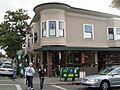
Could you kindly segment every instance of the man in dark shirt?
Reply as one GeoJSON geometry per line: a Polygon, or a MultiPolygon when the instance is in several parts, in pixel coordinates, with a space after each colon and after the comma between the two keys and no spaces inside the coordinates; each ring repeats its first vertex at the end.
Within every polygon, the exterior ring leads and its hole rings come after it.
{"type": "Polygon", "coordinates": [[[40,65],[38,72],[39,73],[40,83],[40,89],[44,88],[43,87],[43,85],[45,77],[46,70],[43,65],[40,65]]]}

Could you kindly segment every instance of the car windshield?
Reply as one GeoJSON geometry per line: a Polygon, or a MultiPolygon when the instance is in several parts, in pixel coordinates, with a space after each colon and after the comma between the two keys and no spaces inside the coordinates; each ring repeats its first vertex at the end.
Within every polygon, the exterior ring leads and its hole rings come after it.
{"type": "Polygon", "coordinates": [[[101,71],[97,74],[102,75],[106,75],[111,72],[114,68],[109,67],[105,67],[107,68],[103,68],[102,70],[99,70],[101,71]]]}
{"type": "Polygon", "coordinates": [[[0,67],[3,68],[12,68],[11,65],[12,64],[4,64],[0,67]]]}

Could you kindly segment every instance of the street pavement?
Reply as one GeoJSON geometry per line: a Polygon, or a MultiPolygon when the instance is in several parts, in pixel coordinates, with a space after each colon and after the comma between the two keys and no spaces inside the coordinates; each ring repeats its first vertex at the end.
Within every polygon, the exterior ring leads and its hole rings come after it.
{"type": "MultiPolygon", "coordinates": [[[[79,82],[78,78],[76,81],[67,80],[69,81],[64,82],[63,78],[60,83],[60,78],[50,77],[46,77],[45,80],[44,86],[43,90],[100,90],[98,89],[93,89],[85,87],[85,86],[77,84],[79,83],[79,82]]],[[[0,76],[0,90],[27,90],[27,86],[24,84],[24,78],[20,78],[18,75],[17,80],[16,78],[14,82],[11,78],[12,77],[0,76]]],[[[35,75],[34,78],[34,90],[40,90],[39,87],[40,89],[39,84],[39,79],[38,75],[35,75]]],[[[110,90],[120,90],[120,88],[113,88],[110,90]]]]}

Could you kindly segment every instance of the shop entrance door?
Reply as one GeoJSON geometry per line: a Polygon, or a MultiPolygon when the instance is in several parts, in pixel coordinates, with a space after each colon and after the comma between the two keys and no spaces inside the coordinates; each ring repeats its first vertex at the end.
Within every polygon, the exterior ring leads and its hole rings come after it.
{"type": "Polygon", "coordinates": [[[58,68],[58,67],[60,64],[59,56],[59,52],[56,51],[52,51],[52,70],[56,68],[58,68]]]}

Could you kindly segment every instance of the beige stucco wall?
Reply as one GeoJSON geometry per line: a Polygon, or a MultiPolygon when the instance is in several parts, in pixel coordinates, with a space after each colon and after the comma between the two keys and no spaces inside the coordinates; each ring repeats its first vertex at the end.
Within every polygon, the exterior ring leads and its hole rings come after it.
{"type": "MultiPolygon", "coordinates": [[[[39,29],[40,25],[39,22],[35,22],[37,23],[33,23],[32,26],[31,33],[34,34],[32,33],[37,32],[37,37],[38,35],[37,42],[38,43],[32,43],[31,47],[34,51],[34,49],[38,49],[40,46],[40,27],[39,29]]],[[[34,40],[34,35],[33,37],[33,42],[34,40]]]]}
{"type": "Polygon", "coordinates": [[[108,24],[108,26],[119,27],[120,27],[120,19],[112,18],[107,20],[109,21],[107,22],[108,24]]]}
{"type": "Polygon", "coordinates": [[[56,9],[46,9],[48,10],[44,10],[40,12],[41,17],[41,21],[52,20],[63,20],[64,22],[65,18],[65,11],[64,10],[56,9]]]}
{"type": "MultiPolygon", "coordinates": [[[[95,16],[88,15],[75,13],[67,12],[61,9],[47,9],[40,12],[39,11],[39,15],[38,22],[35,22],[32,26],[32,32],[37,31],[38,33],[38,41],[32,45],[32,49],[36,49],[42,47],[40,46],[58,45],[62,45],[72,47],[120,47],[120,43],[119,41],[115,41],[111,43],[112,42],[108,40],[107,32],[107,28],[110,27],[120,27],[120,21],[118,20],[107,18],[95,16]],[[48,22],[49,21],[55,21],[59,20],[64,21],[65,25],[65,29],[64,31],[65,37],[41,37],[41,23],[44,21],[48,22]],[[84,39],[83,24],[90,24],[94,26],[94,39],[84,39]]],[[[47,29],[49,29],[48,26],[47,24],[47,29]]],[[[56,27],[58,27],[57,25],[56,27]]]]}
{"type": "Polygon", "coordinates": [[[99,20],[99,19],[86,18],[88,17],[85,18],[84,16],[84,18],[79,16],[75,17],[74,15],[67,15],[66,18],[66,28],[67,34],[66,32],[67,37],[66,35],[67,39],[67,46],[84,47],[107,47],[107,41],[106,43],[107,39],[107,26],[106,19],[102,20],[104,19],[99,20]],[[90,24],[94,26],[94,39],[90,40],[92,39],[84,39],[83,32],[83,24],[90,24]]]}
{"type": "Polygon", "coordinates": [[[25,43],[26,41],[25,48],[26,46],[25,51],[25,53],[33,51],[32,50],[31,48],[32,42],[30,35],[31,34],[27,34],[26,37],[26,39],[25,43]],[[30,39],[30,47],[28,47],[28,39],[30,39]]]}
{"type": "MultiPolygon", "coordinates": [[[[57,20],[65,22],[65,11],[64,10],[56,9],[46,9],[48,10],[44,10],[40,12],[41,18],[41,23],[45,21],[47,22],[50,21],[57,21],[57,20]]],[[[41,43],[41,46],[52,45],[66,45],[66,37],[65,39],[66,35],[66,26],[64,30],[65,37],[58,37],[60,38],[56,37],[41,37],[41,41],[40,39],[41,43]]],[[[57,24],[56,27],[58,27],[57,24]]],[[[49,29],[48,27],[46,28],[49,29]]],[[[48,26],[50,25],[46,25],[48,26]]]]}

